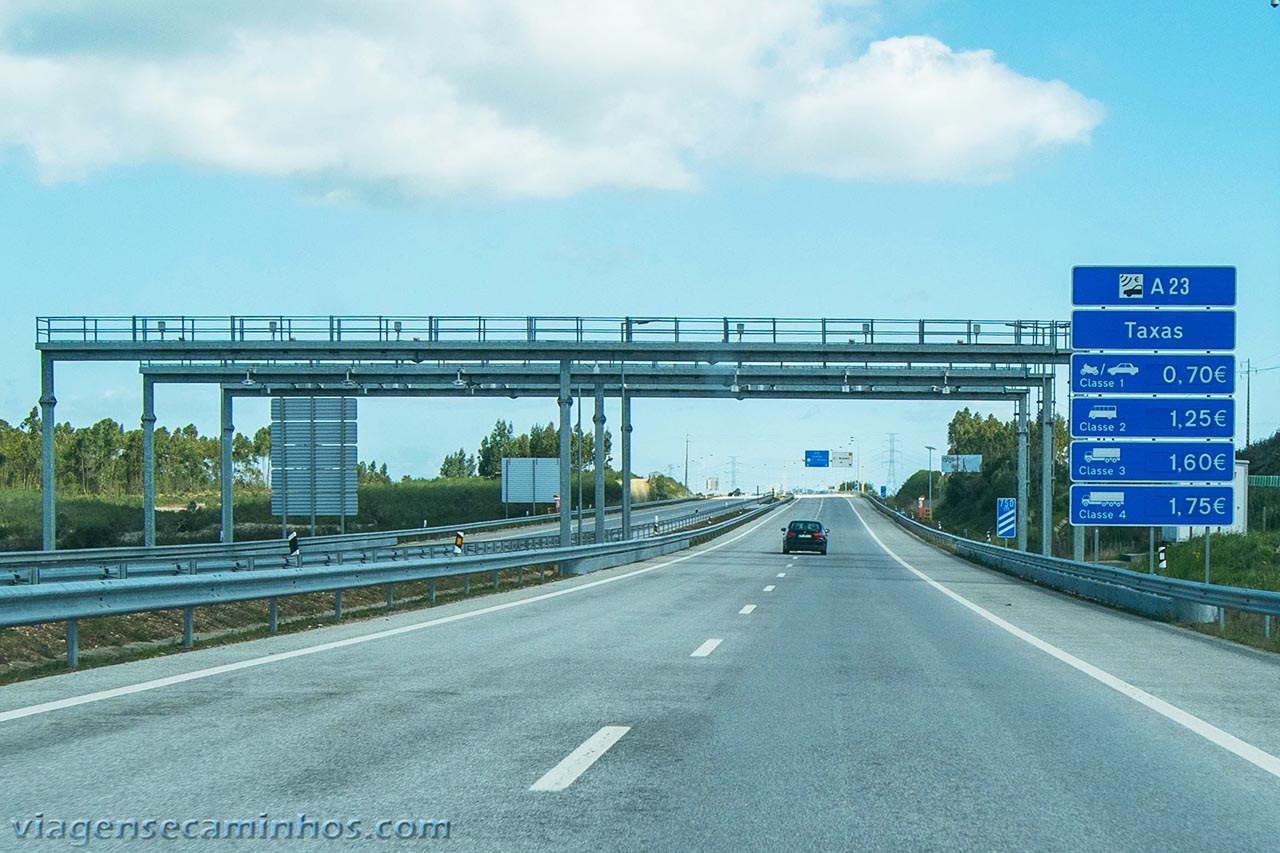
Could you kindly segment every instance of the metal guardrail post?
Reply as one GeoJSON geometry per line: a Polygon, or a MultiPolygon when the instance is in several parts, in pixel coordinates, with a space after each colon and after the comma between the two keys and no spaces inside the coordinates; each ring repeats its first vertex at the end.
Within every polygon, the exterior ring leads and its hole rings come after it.
{"type": "Polygon", "coordinates": [[[278,599],[275,597],[270,597],[268,605],[268,632],[275,633],[278,629],[278,599]]]}
{"type": "Polygon", "coordinates": [[[182,644],[184,648],[192,648],[193,644],[193,631],[194,607],[187,607],[183,609],[183,635],[182,644]]]}
{"type": "Polygon", "coordinates": [[[386,607],[389,611],[394,608],[394,601],[393,584],[389,583],[385,585],[385,591],[386,607]]]}
{"type": "Polygon", "coordinates": [[[435,578],[428,579],[428,596],[430,604],[434,604],[436,600],[436,589],[435,578]]]}
{"type": "Polygon", "coordinates": [[[338,589],[334,594],[334,602],[335,618],[341,621],[343,614],[342,603],[343,591],[338,589]]]}

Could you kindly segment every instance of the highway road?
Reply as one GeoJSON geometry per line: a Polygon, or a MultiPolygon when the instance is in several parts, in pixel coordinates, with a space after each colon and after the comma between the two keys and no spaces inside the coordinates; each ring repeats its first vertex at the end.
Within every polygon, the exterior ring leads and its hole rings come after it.
{"type": "MultiPolygon", "coordinates": [[[[658,507],[635,507],[632,512],[632,526],[649,525],[656,519],[669,519],[695,513],[709,517],[713,517],[720,507],[740,502],[752,496],[737,497],[716,497],[665,505],[658,507]]],[[[548,516],[548,522],[514,529],[502,529],[468,534],[468,541],[474,541],[541,535],[558,532],[559,527],[555,516],[548,516]]],[[[621,527],[621,515],[616,506],[609,505],[610,512],[605,519],[605,526],[609,531],[621,527]]],[[[595,531],[595,513],[588,507],[582,514],[582,529],[585,533],[595,531]]],[[[575,534],[579,528],[576,510],[570,527],[575,534]]]]}
{"type": "MultiPolygon", "coordinates": [[[[366,836],[322,849],[597,850],[830,850],[875,849],[1134,850],[1275,849],[1280,826],[1280,731],[1274,720],[1280,665],[1276,658],[1048,592],[965,563],[913,539],[855,499],[824,497],[800,500],[708,545],[653,561],[431,609],[193,653],[70,674],[0,688],[0,849],[20,850],[15,826],[34,836],[36,820],[172,820],[195,834],[212,826],[182,821],[293,820],[366,836]],[[817,516],[833,529],[830,555],[781,555],[779,527],[789,518],[817,516]],[[449,840],[369,840],[402,820],[449,820],[449,840]]],[[[233,841],[129,843],[98,836],[85,845],[91,850],[275,850],[276,844],[233,841]]],[[[296,840],[281,849],[316,848],[296,840]]]]}

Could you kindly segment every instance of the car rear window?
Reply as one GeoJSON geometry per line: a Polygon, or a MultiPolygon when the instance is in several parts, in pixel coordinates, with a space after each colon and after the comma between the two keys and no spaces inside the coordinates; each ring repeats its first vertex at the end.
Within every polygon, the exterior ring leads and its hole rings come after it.
{"type": "Polygon", "coordinates": [[[821,524],[817,522],[807,521],[796,521],[790,523],[790,529],[794,531],[813,532],[817,532],[822,529],[821,524]]]}

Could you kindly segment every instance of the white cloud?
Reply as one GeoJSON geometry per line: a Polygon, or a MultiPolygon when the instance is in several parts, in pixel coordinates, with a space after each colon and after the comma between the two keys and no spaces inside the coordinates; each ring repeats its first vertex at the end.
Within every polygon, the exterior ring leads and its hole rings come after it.
{"type": "Polygon", "coordinates": [[[861,4],[787,0],[601,0],[441,0],[429,5],[397,0],[362,3],[315,2],[284,16],[274,4],[231,3],[218,6],[138,0],[106,6],[81,0],[35,3],[25,0],[0,7],[0,144],[27,149],[46,181],[73,179],[111,165],[167,160],[204,168],[293,178],[332,199],[385,191],[406,195],[558,196],[598,187],[680,189],[695,187],[705,162],[720,161],[848,179],[985,180],[1002,177],[1041,149],[1087,141],[1101,108],[1064,84],[1021,76],[984,51],[956,53],[929,37],[891,39],[860,47],[861,4]]]}

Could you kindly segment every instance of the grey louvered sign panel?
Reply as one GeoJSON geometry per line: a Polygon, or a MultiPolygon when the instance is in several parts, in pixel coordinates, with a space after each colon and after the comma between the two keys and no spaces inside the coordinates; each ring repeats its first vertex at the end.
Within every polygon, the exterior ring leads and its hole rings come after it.
{"type": "Polygon", "coordinates": [[[274,515],[340,515],[353,516],[357,514],[357,407],[355,398],[276,398],[271,401],[271,510],[274,515]]]}
{"type": "Polygon", "coordinates": [[[502,458],[501,463],[501,498],[503,503],[552,503],[559,490],[560,465],[558,458],[502,458]]]}

